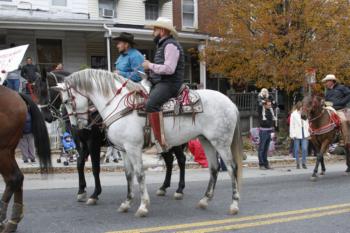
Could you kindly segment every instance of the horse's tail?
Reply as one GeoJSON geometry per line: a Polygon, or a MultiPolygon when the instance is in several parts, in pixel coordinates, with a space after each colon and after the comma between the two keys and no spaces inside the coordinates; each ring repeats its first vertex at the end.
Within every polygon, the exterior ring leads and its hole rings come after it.
{"type": "Polygon", "coordinates": [[[241,182],[242,174],[242,163],[244,155],[243,152],[243,143],[240,126],[240,119],[239,112],[237,116],[237,121],[236,126],[234,132],[233,139],[231,145],[231,151],[233,159],[233,160],[236,166],[235,174],[238,187],[239,190],[241,182]]]}
{"type": "Polygon", "coordinates": [[[27,96],[23,94],[20,94],[24,101],[26,102],[29,107],[29,112],[31,115],[32,134],[34,135],[34,140],[37,151],[38,157],[39,159],[41,172],[48,173],[52,166],[51,159],[51,153],[49,136],[48,134],[46,125],[43,117],[40,110],[30,97],[27,96]]]}

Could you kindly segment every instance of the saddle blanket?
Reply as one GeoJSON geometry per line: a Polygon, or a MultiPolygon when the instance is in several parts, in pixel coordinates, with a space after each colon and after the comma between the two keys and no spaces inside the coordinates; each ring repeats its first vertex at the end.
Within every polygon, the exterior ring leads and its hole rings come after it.
{"type": "MultiPolygon", "coordinates": [[[[203,108],[201,100],[199,95],[196,91],[189,89],[189,87],[185,85],[180,89],[178,97],[172,98],[164,104],[163,103],[162,109],[164,116],[171,116],[175,115],[188,114],[199,113],[203,112],[203,108]]],[[[141,116],[142,115],[146,114],[145,110],[143,109],[139,109],[138,112],[141,116]]]]}

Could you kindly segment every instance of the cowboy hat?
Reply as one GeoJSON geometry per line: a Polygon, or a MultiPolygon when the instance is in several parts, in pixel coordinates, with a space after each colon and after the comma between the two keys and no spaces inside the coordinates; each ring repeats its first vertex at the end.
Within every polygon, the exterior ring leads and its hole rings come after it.
{"type": "Polygon", "coordinates": [[[150,24],[145,25],[146,28],[149,28],[154,29],[155,27],[162,28],[166,29],[170,31],[172,35],[177,36],[177,32],[171,20],[167,18],[163,17],[159,17],[158,19],[150,24]]]}
{"type": "Polygon", "coordinates": [[[331,81],[337,81],[336,77],[334,76],[336,75],[330,74],[326,75],[326,76],[323,80],[322,78],[322,82],[331,81]]]}
{"type": "Polygon", "coordinates": [[[112,39],[116,41],[121,41],[129,43],[130,45],[134,45],[137,43],[135,43],[133,34],[125,32],[121,32],[119,36],[112,39]]]}

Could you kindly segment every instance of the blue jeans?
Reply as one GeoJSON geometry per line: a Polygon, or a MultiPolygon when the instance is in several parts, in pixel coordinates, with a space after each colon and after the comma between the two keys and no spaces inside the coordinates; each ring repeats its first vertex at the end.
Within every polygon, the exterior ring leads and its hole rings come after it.
{"type": "Polygon", "coordinates": [[[19,91],[20,81],[21,80],[15,79],[8,79],[7,82],[7,87],[17,92],[19,91]]]}
{"type": "Polygon", "coordinates": [[[294,157],[295,157],[298,164],[299,160],[299,153],[300,145],[301,143],[302,153],[302,163],[305,164],[306,162],[306,157],[308,153],[308,139],[304,138],[305,139],[294,139],[294,157]]]}
{"type": "Polygon", "coordinates": [[[258,152],[259,162],[259,166],[268,166],[268,164],[267,155],[271,139],[271,130],[260,130],[259,134],[260,140],[260,142],[258,152]]]}

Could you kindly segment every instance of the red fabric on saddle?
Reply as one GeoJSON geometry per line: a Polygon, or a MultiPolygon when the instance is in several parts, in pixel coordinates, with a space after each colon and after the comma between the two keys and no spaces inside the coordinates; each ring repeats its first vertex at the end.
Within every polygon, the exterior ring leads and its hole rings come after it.
{"type": "Polygon", "coordinates": [[[189,105],[190,103],[189,95],[189,91],[190,91],[188,87],[186,86],[180,94],[180,101],[181,105],[189,105]]]}
{"type": "Polygon", "coordinates": [[[188,147],[190,151],[194,157],[194,161],[201,165],[202,167],[206,168],[208,167],[208,163],[206,158],[204,150],[199,140],[200,139],[196,139],[188,142],[188,147]]]}
{"type": "Polygon", "coordinates": [[[340,127],[341,125],[341,120],[339,116],[334,112],[333,111],[330,115],[330,118],[333,123],[335,123],[336,127],[340,127]]]}

